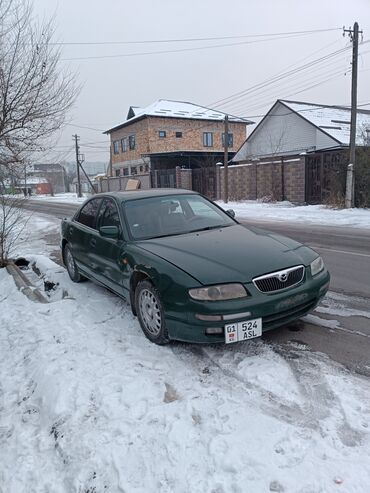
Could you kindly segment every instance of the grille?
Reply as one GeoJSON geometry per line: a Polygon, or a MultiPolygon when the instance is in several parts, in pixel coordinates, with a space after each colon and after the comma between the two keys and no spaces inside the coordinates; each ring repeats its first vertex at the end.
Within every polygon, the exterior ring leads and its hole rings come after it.
{"type": "Polygon", "coordinates": [[[254,284],[258,290],[264,293],[270,293],[278,291],[292,287],[298,284],[303,280],[304,274],[304,267],[303,265],[275,272],[262,276],[253,279],[254,284]]]}

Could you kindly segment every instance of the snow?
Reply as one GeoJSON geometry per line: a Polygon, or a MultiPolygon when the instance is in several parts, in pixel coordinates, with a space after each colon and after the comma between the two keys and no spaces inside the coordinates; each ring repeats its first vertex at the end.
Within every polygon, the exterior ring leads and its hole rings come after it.
{"type": "Polygon", "coordinates": [[[40,200],[53,202],[60,203],[75,203],[77,204],[82,203],[89,198],[92,194],[85,194],[84,193],[82,197],[78,197],[76,193],[71,192],[63,193],[55,194],[54,196],[43,194],[31,196],[29,200],[33,200],[35,201],[40,200]]]}
{"type": "MultiPolygon", "coordinates": [[[[264,202],[247,200],[237,202],[231,201],[226,204],[222,201],[216,201],[217,204],[225,210],[232,209],[235,211],[237,219],[248,219],[262,221],[280,221],[288,223],[311,224],[326,226],[341,226],[359,228],[370,229],[370,209],[362,209],[358,208],[346,209],[336,209],[328,207],[324,205],[311,205],[297,206],[287,201],[279,202],[264,202]]],[[[31,197],[30,200],[40,200],[63,203],[82,203],[91,195],[85,194],[83,198],[78,198],[75,193],[65,193],[63,194],[56,194],[53,198],[49,195],[39,195],[31,197]]]]}
{"type": "Polygon", "coordinates": [[[217,204],[226,210],[231,208],[235,211],[237,219],[248,219],[262,221],[281,221],[287,223],[312,224],[326,226],[341,226],[370,229],[370,209],[361,209],[357,208],[347,209],[335,209],[322,205],[312,205],[296,206],[291,203],[286,201],[282,202],[268,203],[253,201],[228,202],[227,204],[222,201],[217,201],[217,204]]]}
{"type": "Polygon", "coordinates": [[[50,247],[42,236],[58,232],[58,221],[33,215],[28,224],[27,242],[19,246],[19,252],[36,265],[44,279],[58,284],[47,305],[35,304],[17,290],[13,280],[3,268],[0,273],[0,491],[8,493],[44,492],[63,493],[136,492],[150,493],[165,492],[256,493],[272,491],[291,493],[326,492],[366,493],[370,482],[369,456],[370,452],[370,385],[367,379],[352,374],[323,355],[311,352],[304,345],[278,346],[259,340],[231,346],[202,346],[178,344],[160,347],[149,342],[144,336],[135,317],[119,298],[90,282],[75,284],[70,281],[64,269],[47,258],[50,247]]]}
{"type": "MultiPolygon", "coordinates": [[[[298,102],[294,102],[282,100],[282,103],[324,131],[344,145],[349,145],[350,135],[350,131],[351,109],[337,106],[329,106],[298,102]]],[[[357,145],[364,145],[364,134],[366,138],[366,129],[370,129],[370,111],[357,109],[357,121],[356,126],[357,130],[356,141],[357,145]]]]}
{"type": "MultiPolygon", "coordinates": [[[[145,108],[137,108],[134,110],[135,116],[120,125],[114,127],[107,131],[108,133],[116,128],[129,122],[131,123],[145,115],[146,116],[161,116],[169,118],[180,118],[201,120],[224,121],[225,117],[225,113],[188,102],[160,99],[145,108]]],[[[229,116],[229,122],[243,122],[246,124],[254,123],[247,119],[229,116]]]]}

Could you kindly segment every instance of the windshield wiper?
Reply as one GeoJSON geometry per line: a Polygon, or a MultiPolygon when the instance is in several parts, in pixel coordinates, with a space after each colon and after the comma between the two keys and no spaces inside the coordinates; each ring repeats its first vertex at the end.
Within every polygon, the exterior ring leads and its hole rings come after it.
{"type": "Polygon", "coordinates": [[[225,225],[207,226],[199,229],[193,230],[191,231],[193,232],[203,231],[217,229],[227,227],[232,225],[230,223],[229,225],[225,225]]]}

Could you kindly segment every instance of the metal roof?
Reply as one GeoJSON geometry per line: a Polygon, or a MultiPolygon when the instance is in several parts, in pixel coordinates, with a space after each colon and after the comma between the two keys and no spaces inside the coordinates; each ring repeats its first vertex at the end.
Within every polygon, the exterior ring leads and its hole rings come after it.
{"type": "MultiPolygon", "coordinates": [[[[155,117],[180,118],[196,120],[219,121],[224,121],[226,113],[222,112],[188,102],[160,99],[145,108],[134,107],[130,107],[131,112],[128,113],[135,115],[124,122],[108,130],[103,133],[108,134],[115,130],[132,123],[142,118],[150,116],[155,117]]],[[[246,125],[255,123],[250,120],[240,117],[229,115],[229,122],[245,123],[246,125]]]]}
{"type": "MultiPolygon", "coordinates": [[[[324,131],[343,145],[349,145],[350,135],[351,109],[346,107],[324,105],[293,101],[280,100],[280,102],[320,129],[324,131]]],[[[366,129],[370,130],[370,111],[357,109],[356,136],[356,145],[363,145],[366,129]]]]}

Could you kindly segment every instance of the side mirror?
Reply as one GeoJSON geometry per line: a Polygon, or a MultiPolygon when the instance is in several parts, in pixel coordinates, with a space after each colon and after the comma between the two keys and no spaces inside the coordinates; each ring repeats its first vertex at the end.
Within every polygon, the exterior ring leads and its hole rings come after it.
{"type": "Polygon", "coordinates": [[[233,209],[229,209],[227,210],[226,211],[226,212],[230,217],[235,218],[235,211],[233,209]]]}
{"type": "Polygon", "coordinates": [[[114,238],[118,238],[119,234],[119,230],[117,226],[103,226],[99,228],[99,232],[101,236],[114,239],[114,238]]]}

